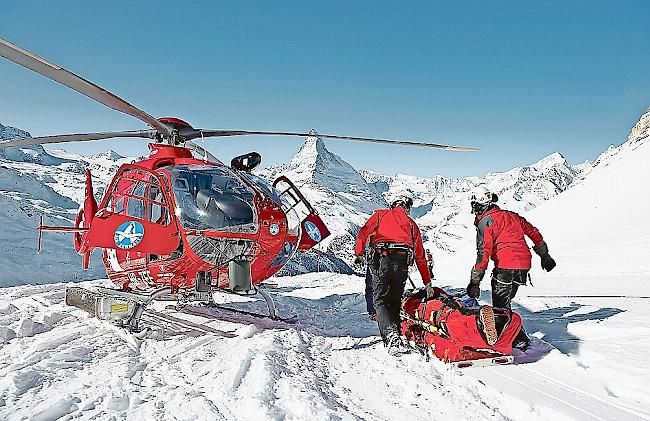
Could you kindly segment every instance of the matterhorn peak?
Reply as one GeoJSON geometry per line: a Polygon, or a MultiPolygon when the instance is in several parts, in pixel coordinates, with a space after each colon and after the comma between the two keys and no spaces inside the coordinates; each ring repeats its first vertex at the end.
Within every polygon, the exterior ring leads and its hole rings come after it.
{"type": "Polygon", "coordinates": [[[309,135],[296,155],[292,158],[291,167],[294,168],[302,167],[302,166],[315,164],[319,158],[322,160],[341,159],[338,157],[330,153],[325,146],[324,141],[319,137],[317,132],[313,129],[311,129],[309,135]]]}
{"type": "Polygon", "coordinates": [[[110,149],[109,150],[93,156],[93,158],[98,158],[105,159],[111,161],[117,161],[125,157],[121,155],[110,149]]]}
{"type": "Polygon", "coordinates": [[[551,168],[558,165],[566,165],[566,159],[560,152],[555,152],[545,157],[530,166],[538,170],[543,170],[551,168]]]}
{"type": "MultiPolygon", "coordinates": [[[[312,129],[298,153],[293,157],[286,175],[298,185],[308,184],[327,189],[336,194],[351,195],[357,198],[358,202],[365,211],[371,212],[385,203],[382,197],[352,166],[337,155],[331,152],[326,148],[325,143],[318,135],[316,131],[312,129]]],[[[352,200],[348,198],[344,200],[352,200]]]]}

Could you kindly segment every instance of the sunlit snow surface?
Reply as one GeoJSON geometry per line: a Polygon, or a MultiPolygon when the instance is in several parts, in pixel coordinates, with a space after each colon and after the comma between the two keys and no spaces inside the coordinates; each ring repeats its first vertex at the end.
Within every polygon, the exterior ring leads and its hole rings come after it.
{"type": "MultiPolygon", "coordinates": [[[[643,298],[544,298],[523,296],[519,302],[529,332],[548,341],[554,348],[539,340],[528,358],[537,362],[506,367],[453,369],[436,360],[426,361],[421,355],[389,356],[377,336],[376,326],[367,319],[362,295],[363,279],[352,276],[318,273],[277,279],[276,301],[283,315],[299,315],[296,325],[259,319],[204,307],[179,312],[171,303],[157,302],[143,319],[155,331],[152,337],[140,343],[124,332],[63,305],[65,284],[14,287],[0,290],[0,419],[153,419],[302,420],[357,419],[380,420],[429,419],[579,419],[626,420],[650,418],[650,404],[647,394],[650,373],[647,354],[650,335],[643,298]]],[[[555,286],[570,281],[560,277],[547,277],[534,289],[535,295],[558,294],[555,286]]],[[[616,279],[631,286],[615,293],[650,291],[648,280],[635,276],[616,279]]],[[[264,311],[264,303],[219,296],[218,301],[243,309],[264,311]]],[[[612,278],[579,278],[579,284],[601,285],[612,278]]],[[[102,280],[82,284],[88,286],[102,284],[102,280]]],[[[567,295],[580,289],[564,289],[567,295]]]]}

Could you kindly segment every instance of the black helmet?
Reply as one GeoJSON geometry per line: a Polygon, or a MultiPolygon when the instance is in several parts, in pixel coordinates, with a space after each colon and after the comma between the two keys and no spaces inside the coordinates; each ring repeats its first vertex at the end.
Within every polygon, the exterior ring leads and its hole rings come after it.
{"type": "Polygon", "coordinates": [[[403,195],[399,195],[393,200],[391,204],[391,208],[396,208],[397,206],[401,206],[404,208],[408,211],[412,210],[413,204],[413,200],[409,196],[403,195]]]}

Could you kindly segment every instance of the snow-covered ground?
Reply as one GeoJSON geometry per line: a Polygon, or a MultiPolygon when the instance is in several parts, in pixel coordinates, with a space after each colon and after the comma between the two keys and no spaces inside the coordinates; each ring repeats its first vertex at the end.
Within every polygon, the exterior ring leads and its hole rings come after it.
{"type": "MultiPolygon", "coordinates": [[[[527,419],[650,420],[650,400],[647,393],[650,371],[647,354],[650,332],[644,307],[650,295],[648,276],[585,278],[546,277],[520,297],[519,305],[529,331],[549,342],[536,341],[532,355],[517,358],[534,362],[508,366],[459,370],[414,354],[396,358],[388,355],[377,337],[376,326],[366,318],[362,278],[338,274],[318,273],[273,279],[279,284],[275,298],[283,315],[298,314],[296,325],[257,319],[224,311],[202,308],[180,311],[169,303],[157,302],[143,320],[155,329],[154,336],[140,343],[121,331],[62,304],[66,284],[15,287],[0,289],[0,340],[7,342],[0,346],[0,419],[171,419],[280,420],[527,419]],[[584,295],[583,289],[557,286],[571,284],[611,285],[612,280],[629,285],[629,289],[604,288],[602,294],[624,295],[634,291],[635,297],[615,298],[556,297],[560,295],[584,295]],[[637,295],[644,290],[646,299],[637,295]]],[[[242,308],[264,311],[262,301],[227,303],[242,308]]],[[[220,301],[230,302],[234,297],[222,296],[220,301]]]]}

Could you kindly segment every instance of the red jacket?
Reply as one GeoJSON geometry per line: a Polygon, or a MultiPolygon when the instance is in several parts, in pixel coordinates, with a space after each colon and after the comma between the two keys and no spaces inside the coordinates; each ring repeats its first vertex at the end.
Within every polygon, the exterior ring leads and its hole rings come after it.
{"type": "Polygon", "coordinates": [[[542,236],[538,230],[524,218],[513,212],[502,210],[497,205],[482,214],[477,215],[474,222],[477,228],[477,259],[475,268],[486,270],[491,257],[496,267],[506,269],[531,269],[531,253],[524,236],[528,236],[536,246],[544,241],[542,236]]]}
{"type": "Polygon", "coordinates": [[[402,207],[398,206],[393,209],[378,210],[374,213],[360,230],[357,239],[355,250],[356,255],[361,256],[364,251],[364,247],[372,236],[371,245],[383,243],[403,244],[414,250],[416,264],[425,284],[430,283],[430,277],[420,231],[417,225],[408,215],[402,207]]]}

